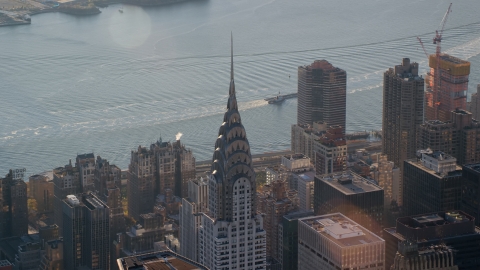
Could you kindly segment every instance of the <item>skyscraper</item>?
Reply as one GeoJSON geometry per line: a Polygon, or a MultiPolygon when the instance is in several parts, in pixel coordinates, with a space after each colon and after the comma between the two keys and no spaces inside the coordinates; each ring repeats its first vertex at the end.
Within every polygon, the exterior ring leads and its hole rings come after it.
{"type": "Polygon", "coordinates": [[[4,179],[0,178],[0,239],[2,238],[14,236],[22,236],[28,233],[28,219],[27,196],[27,187],[25,182],[21,179],[16,179],[11,169],[4,179]]]}
{"type": "Polygon", "coordinates": [[[181,198],[188,196],[188,181],[195,179],[195,158],[191,150],[186,148],[185,145],[181,144],[180,138],[180,134],[177,134],[177,140],[173,143],[159,141],[151,145],[151,149],[154,153],[156,161],[156,194],[166,195],[166,190],[170,189],[174,191],[174,195],[181,198]]]}
{"type": "Polygon", "coordinates": [[[445,122],[438,120],[425,121],[425,123],[421,125],[418,145],[419,149],[425,149],[429,148],[435,151],[441,151],[453,156],[456,158],[459,165],[476,163],[480,161],[480,121],[473,119],[472,113],[461,109],[457,109],[451,112],[450,111],[451,116],[449,121],[445,122]]]}
{"type": "Polygon", "coordinates": [[[279,236],[281,244],[280,250],[281,250],[280,255],[282,263],[282,269],[287,270],[298,270],[298,219],[310,216],[314,216],[313,211],[299,211],[297,212],[291,213],[283,216],[282,222],[279,226],[279,236]]]}
{"type": "Polygon", "coordinates": [[[334,126],[338,125],[345,129],[346,123],[346,80],[347,76],[345,71],[334,66],[326,60],[317,60],[308,66],[300,66],[298,69],[298,96],[297,119],[297,125],[303,125],[307,124],[311,125],[318,121],[325,122],[330,126],[334,126]]]}
{"type": "Polygon", "coordinates": [[[53,172],[54,194],[54,218],[55,222],[59,227],[60,236],[62,234],[63,226],[63,217],[62,202],[66,197],[67,195],[81,193],[82,187],[79,175],[78,168],[72,166],[71,160],[68,165],[54,169],[53,172]]]}
{"type": "Polygon", "coordinates": [[[68,195],[66,199],[62,201],[63,215],[64,264],[65,269],[76,269],[84,265],[90,269],[106,270],[110,269],[110,240],[109,209],[107,205],[94,195],[88,194],[80,194],[79,196],[73,195],[68,195]]]}
{"type": "Polygon", "coordinates": [[[82,185],[82,191],[85,192],[90,191],[94,191],[95,189],[94,185],[95,167],[95,157],[93,153],[87,153],[89,154],[85,154],[77,155],[76,160],[75,167],[77,167],[79,171],[80,182],[82,185]]]}
{"type": "Polygon", "coordinates": [[[325,270],[348,269],[362,269],[383,270],[385,261],[385,241],[381,238],[339,212],[325,215],[301,218],[298,221],[298,269],[305,270],[313,270],[320,269],[325,270]]]}
{"type": "Polygon", "coordinates": [[[282,217],[287,214],[296,211],[298,207],[298,199],[296,190],[289,190],[287,182],[284,180],[276,180],[271,183],[263,187],[262,191],[257,193],[258,207],[258,211],[264,215],[264,228],[266,232],[267,248],[267,265],[276,265],[281,264],[280,249],[281,244],[279,236],[279,225],[282,221],[282,217]]]}
{"type": "Polygon", "coordinates": [[[338,212],[342,213],[369,230],[377,234],[381,234],[383,222],[384,202],[384,191],[372,181],[350,171],[345,171],[339,173],[320,175],[315,176],[314,193],[314,209],[315,215],[323,215],[338,212]]]}
{"type": "Polygon", "coordinates": [[[442,152],[423,152],[419,158],[405,161],[403,174],[404,194],[403,214],[408,215],[417,215],[439,211],[448,211],[456,209],[460,209],[461,191],[461,175],[462,177],[461,167],[457,166],[455,158],[442,152]]]}
{"type": "MultiPolygon", "coordinates": [[[[417,150],[417,142],[418,130],[423,121],[424,79],[418,76],[418,63],[410,63],[410,59],[404,58],[401,65],[397,65],[384,73],[383,90],[383,111],[382,128],[383,132],[382,145],[382,150],[383,154],[387,155],[387,159],[394,162],[395,166],[399,166],[402,172],[403,160],[414,158],[417,150]]],[[[402,204],[402,194],[399,195],[397,203],[402,204]]]]}
{"type": "Polygon", "coordinates": [[[137,220],[141,214],[152,212],[155,202],[155,157],[153,153],[146,148],[139,146],[137,151],[131,151],[131,161],[129,167],[128,192],[128,215],[137,220]]]}
{"type": "Polygon", "coordinates": [[[475,222],[476,226],[480,226],[480,206],[478,203],[478,197],[480,194],[480,163],[474,164],[462,165],[462,185],[461,206],[461,210],[465,212],[475,218],[475,222]]]}
{"type": "Polygon", "coordinates": [[[255,173],[253,169],[250,148],[238,109],[235,90],[233,66],[233,46],[232,44],[230,89],[227,108],[215,145],[211,173],[209,177],[209,200],[208,204],[209,212],[202,215],[202,224],[200,228],[199,237],[200,262],[212,270],[243,269],[266,269],[266,233],[263,229],[263,220],[261,215],[257,214],[256,189],[256,182],[255,173]]]}
{"type": "Polygon", "coordinates": [[[180,207],[180,226],[179,239],[181,244],[180,247],[180,254],[192,260],[197,261],[199,260],[198,256],[199,252],[198,243],[198,232],[201,222],[201,217],[199,213],[207,211],[208,193],[208,182],[203,179],[195,180],[189,181],[188,197],[182,199],[182,204],[180,207]]]}
{"type": "Polygon", "coordinates": [[[41,213],[53,212],[53,194],[54,186],[53,181],[48,179],[45,175],[34,175],[29,177],[29,197],[34,198],[37,204],[37,211],[41,213]]]}
{"type": "Polygon", "coordinates": [[[159,140],[148,148],[139,146],[137,151],[131,151],[131,161],[129,167],[128,192],[128,215],[137,219],[139,215],[152,212],[156,196],[159,195],[167,197],[171,194],[179,198],[186,197],[187,193],[188,180],[195,180],[195,159],[191,150],[182,145],[179,139],[176,142],[172,143],[159,140]]]}
{"type": "Polygon", "coordinates": [[[425,78],[426,87],[425,98],[425,120],[439,120],[443,122],[449,121],[451,116],[450,112],[456,109],[466,110],[466,105],[469,75],[470,73],[470,62],[445,54],[441,54],[440,57],[439,70],[436,70],[437,66],[437,59],[435,54],[431,54],[429,58],[430,73],[425,78]],[[436,71],[440,73],[439,87],[435,85],[435,75],[436,71]]]}
{"type": "Polygon", "coordinates": [[[480,120],[480,84],[478,84],[477,87],[477,91],[476,93],[472,93],[471,97],[471,101],[467,103],[467,111],[471,112],[474,119],[480,120]]]}
{"type": "Polygon", "coordinates": [[[430,269],[453,270],[459,270],[458,266],[454,262],[454,251],[449,247],[444,244],[437,245],[419,249],[418,244],[407,240],[399,243],[399,247],[394,259],[394,262],[391,268],[387,268],[390,270],[419,269],[430,269]],[[427,268],[425,268],[425,262],[429,262],[427,264],[427,268]]]}
{"type": "MultiPolygon", "coordinates": [[[[408,240],[426,253],[431,253],[427,248],[432,247],[440,250],[442,246],[446,246],[453,251],[453,260],[459,270],[473,270],[480,269],[480,229],[474,225],[474,218],[461,211],[442,212],[439,212],[398,218],[395,227],[384,229],[383,237],[385,241],[386,248],[385,253],[385,270],[390,270],[392,265],[398,260],[397,251],[402,248],[399,243],[408,240]]],[[[445,263],[448,254],[444,253],[435,253],[428,257],[428,261],[438,267],[440,258],[445,263]],[[443,256],[443,258],[433,256],[438,255],[443,256]]],[[[400,268],[401,269],[441,269],[450,270],[447,265],[442,268],[424,268],[425,264],[417,268],[415,264],[416,259],[424,259],[419,257],[410,259],[410,268],[400,268]]],[[[399,268],[392,268],[395,270],[399,268]]]]}

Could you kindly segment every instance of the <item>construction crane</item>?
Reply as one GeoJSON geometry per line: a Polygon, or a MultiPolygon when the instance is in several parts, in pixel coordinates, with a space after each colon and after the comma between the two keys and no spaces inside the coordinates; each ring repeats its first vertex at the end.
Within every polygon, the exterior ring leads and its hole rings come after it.
{"type": "Polygon", "coordinates": [[[429,54],[427,52],[421,39],[419,38],[421,37],[417,37],[417,39],[421,45],[424,52],[428,60],[429,57],[429,54]]]}
{"type": "MultiPolygon", "coordinates": [[[[433,44],[436,44],[436,51],[435,55],[436,59],[435,63],[436,65],[434,73],[434,89],[432,89],[435,115],[436,120],[438,117],[438,106],[440,105],[439,96],[441,89],[440,85],[441,83],[440,65],[441,45],[443,34],[449,14],[453,11],[451,9],[452,5],[451,2],[438,28],[435,32],[435,36],[433,39],[433,44]]],[[[421,39],[418,36],[417,38],[421,45],[428,59],[429,57],[427,52],[421,39]]]]}

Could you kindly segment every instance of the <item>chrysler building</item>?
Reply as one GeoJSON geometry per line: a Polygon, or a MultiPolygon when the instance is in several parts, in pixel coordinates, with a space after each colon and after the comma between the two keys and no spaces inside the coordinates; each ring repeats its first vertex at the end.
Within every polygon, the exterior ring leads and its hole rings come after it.
{"type": "Polygon", "coordinates": [[[209,196],[207,213],[203,213],[201,225],[199,229],[199,258],[201,263],[213,270],[242,269],[266,269],[266,233],[263,228],[263,219],[256,211],[256,184],[255,173],[253,169],[250,148],[238,109],[234,81],[233,58],[233,39],[232,37],[231,66],[231,73],[229,95],[226,112],[216,140],[212,163],[211,174],[208,181],[208,190],[209,196]]]}

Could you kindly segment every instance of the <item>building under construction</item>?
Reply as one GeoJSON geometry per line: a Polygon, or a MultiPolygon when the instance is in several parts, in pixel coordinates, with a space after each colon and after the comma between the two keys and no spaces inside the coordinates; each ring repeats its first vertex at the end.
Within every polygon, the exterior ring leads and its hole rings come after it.
{"type": "Polygon", "coordinates": [[[440,61],[438,64],[436,54],[431,54],[429,57],[429,63],[430,71],[425,78],[426,89],[425,96],[425,120],[439,120],[445,122],[450,120],[451,113],[449,112],[459,109],[466,110],[468,85],[470,70],[470,62],[443,53],[439,55],[440,61]],[[435,80],[435,74],[437,71],[438,66],[438,72],[440,73],[437,80],[435,80]],[[438,86],[434,85],[438,82],[438,86]]]}

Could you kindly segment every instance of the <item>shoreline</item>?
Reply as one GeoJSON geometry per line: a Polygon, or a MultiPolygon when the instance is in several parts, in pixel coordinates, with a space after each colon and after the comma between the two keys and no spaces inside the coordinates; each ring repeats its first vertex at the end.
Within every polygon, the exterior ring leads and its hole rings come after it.
{"type": "Polygon", "coordinates": [[[120,4],[124,4],[142,7],[155,7],[175,4],[193,1],[196,0],[127,0],[105,1],[93,1],[94,6],[91,8],[85,8],[87,9],[66,6],[64,7],[62,6],[54,8],[37,9],[33,10],[23,11],[17,12],[0,10],[0,13],[7,12],[12,14],[8,15],[11,19],[11,21],[5,22],[0,22],[0,27],[5,26],[9,26],[24,25],[31,24],[31,20],[27,20],[25,19],[17,21],[18,17],[27,15],[32,16],[39,14],[59,12],[76,16],[86,16],[100,14],[101,12],[100,8],[105,8],[111,5],[120,4]]]}

